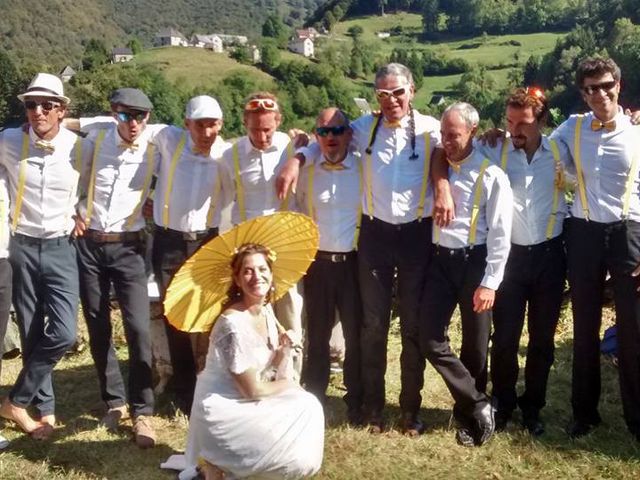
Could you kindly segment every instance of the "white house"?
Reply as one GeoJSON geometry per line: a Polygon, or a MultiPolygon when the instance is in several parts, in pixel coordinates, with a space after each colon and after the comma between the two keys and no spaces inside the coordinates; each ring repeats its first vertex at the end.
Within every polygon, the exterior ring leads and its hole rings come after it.
{"type": "Polygon", "coordinates": [[[295,32],[295,37],[299,39],[310,38],[311,40],[315,40],[320,34],[319,33],[315,28],[311,27],[307,29],[296,29],[295,32]]]}
{"type": "Polygon", "coordinates": [[[113,48],[111,54],[111,63],[115,64],[116,63],[127,62],[133,59],[133,51],[129,48],[113,48]]]}
{"type": "Polygon", "coordinates": [[[158,46],[188,46],[189,43],[184,36],[178,31],[172,28],[157,33],[155,39],[155,44],[158,46]]]}
{"type": "Polygon", "coordinates": [[[68,65],[64,67],[64,68],[60,73],[59,75],[63,82],[68,82],[74,75],[75,77],[76,71],[70,66],[68,65]]]}
{"type": "Polygon", "coordinates": [[[261,61],[261,52],[260,48],[255,45],[251,45],[249,48],[250,56],[253,63],[260,63],[261,61]]]}
{"type": "Polygon", "coordinates": [[[305,57],[309,58],[314,56],[314,42],[309,37],[300,39],[298,38],[293,38],[289,43],[288,47],[291,52],[297,53],[305,57]]]}
{"type": "Polygon", "coordinates": [[[223,42],[221,38],[217,35],[208,35],[194,34],[191,39],[191,45],[195,47],[209,49],[216,53],[223,53],[223,42]]]}

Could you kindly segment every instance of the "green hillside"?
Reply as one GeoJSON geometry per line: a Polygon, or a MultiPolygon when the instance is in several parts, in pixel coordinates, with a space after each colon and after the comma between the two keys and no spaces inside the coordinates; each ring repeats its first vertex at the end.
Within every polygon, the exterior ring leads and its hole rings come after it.
{"type": "Polygon", "coordinates": [[[153,65],[161,71],[169,81],[189,88],[208,87],[222,80],[229,75],[236,72],[240,72],[260,81],[266,81],[273,80],[270,76],[255,67],[241,64],[231,58],[225,53],[214,53],[201,48],[189,47],[172,47],[168,48],[156,48],[146,50],[134,59],[135,63],[142,65],[153,65]]]}

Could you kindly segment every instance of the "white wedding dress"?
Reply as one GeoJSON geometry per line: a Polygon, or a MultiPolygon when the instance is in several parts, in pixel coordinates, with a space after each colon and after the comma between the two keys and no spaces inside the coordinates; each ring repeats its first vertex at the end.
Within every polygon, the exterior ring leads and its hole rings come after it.
{"type": "MultiPolygon", "coordinates": [[[[215,324],[210,336],[209,349],[205,368],[198,376],[191,413],[186,452],[186,470],[180,475],[181,479],[193,478],[198,459],[202,458],[223,470],[228,478],[284,479],[305,477],[316,473],[321,466],[324,442],[324,418],[322,408],[316,397],[297,386],[259,400],[246,400],[238,391],[230,372],[239,374],[253,368],[259,376],[270,362],[273,353],[251,325],[247,314],[240,312],[222,314],[215,324]]],[[[276,321],[269,309],[265,309],[270,345],[278,345],[276,321]]]]}

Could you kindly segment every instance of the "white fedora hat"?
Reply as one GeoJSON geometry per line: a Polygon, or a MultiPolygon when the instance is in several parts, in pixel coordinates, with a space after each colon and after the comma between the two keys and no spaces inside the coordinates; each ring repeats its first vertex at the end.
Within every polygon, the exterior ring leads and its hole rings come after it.
{"type": "Polygon", "coordinates": [[[17,96],[23,103],[27,97],[49,97],[57,99],[66,104],[70,104],[70,99],[64,95],[63,84],[60,78],[54,75],[47,73],[38,73],[34,78],[25,92],[17,96]]]}

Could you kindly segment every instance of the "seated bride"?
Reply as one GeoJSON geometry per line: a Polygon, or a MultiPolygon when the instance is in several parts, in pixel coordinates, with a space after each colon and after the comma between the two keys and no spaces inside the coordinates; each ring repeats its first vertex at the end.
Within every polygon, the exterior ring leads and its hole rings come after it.
{"type": "Polygon", "coordinates": [[[185,459],[187,468],[180,474],[180,479],[203,478],[207,480],[251,477],[263,479],[298,478],[312,475],[320,469],[323,454],[324,422],[322,407],[313,395],[304,391],[292,378],[293,369],[287,367],[291,360],[292,338],[279,324],[270,305],[274,290],[273,274],[274,252],[265,246],[250,243],[241,245],[231,260],[232,282],[225,305],[210,334],[209,350],[205,367],[198,377],[191,413],[185,459]]]}

